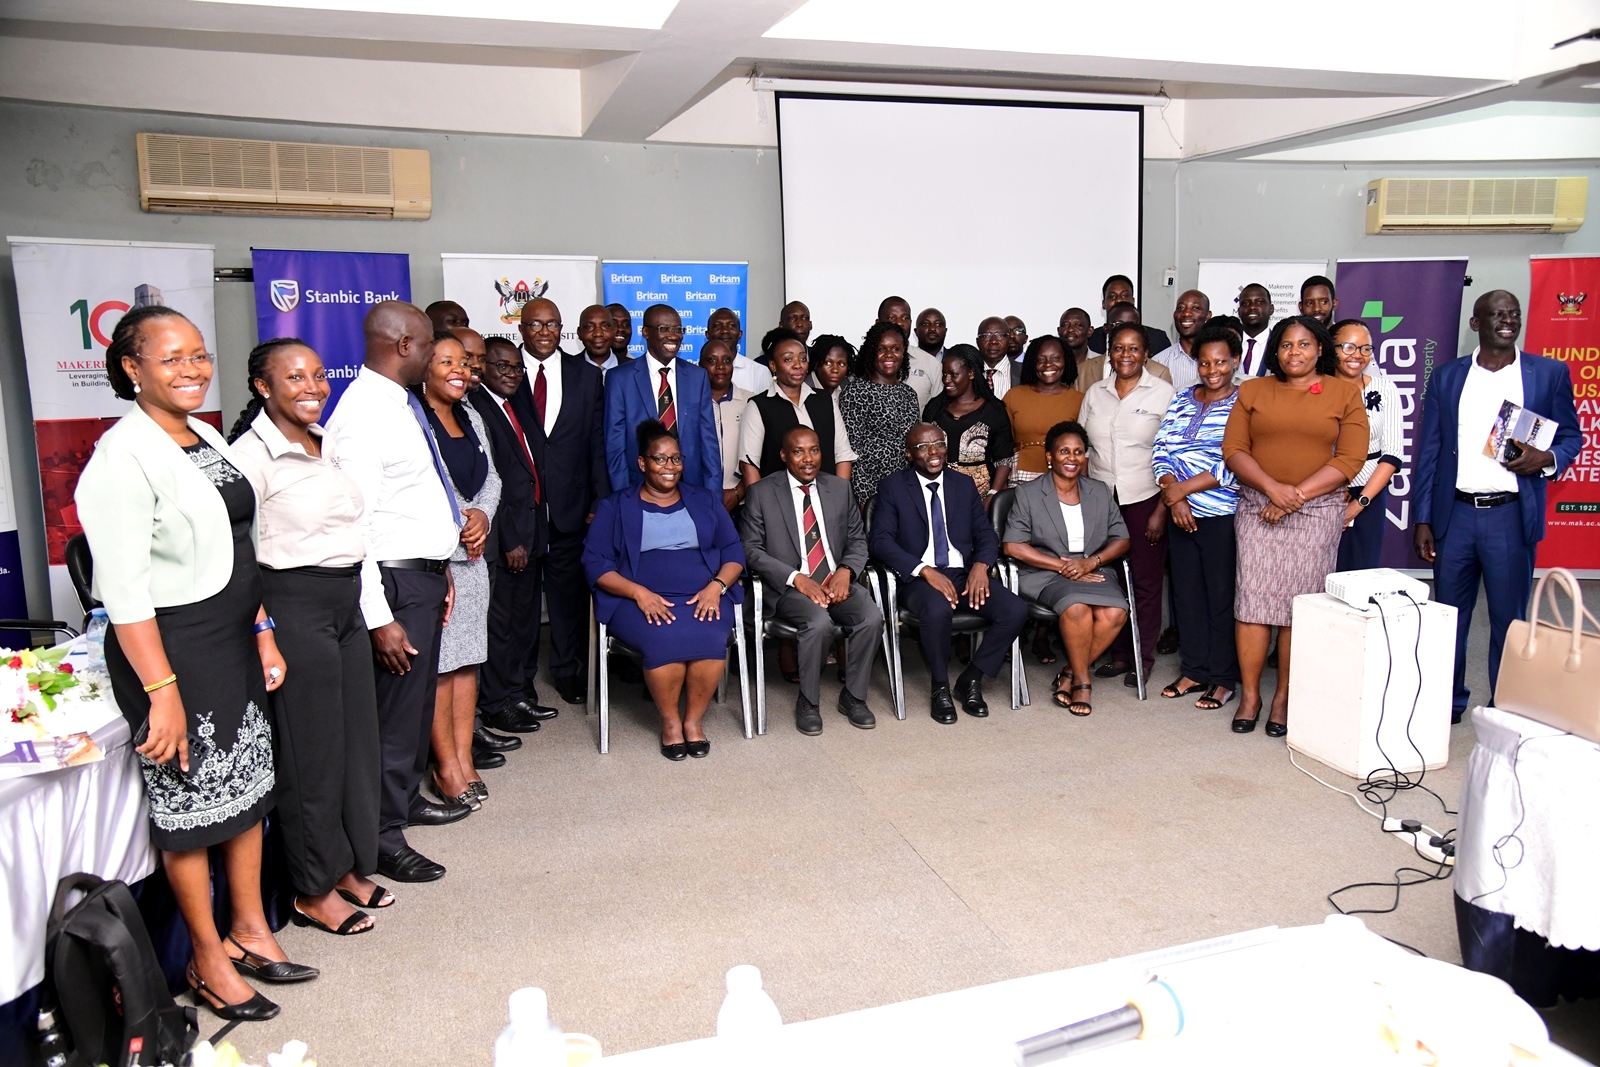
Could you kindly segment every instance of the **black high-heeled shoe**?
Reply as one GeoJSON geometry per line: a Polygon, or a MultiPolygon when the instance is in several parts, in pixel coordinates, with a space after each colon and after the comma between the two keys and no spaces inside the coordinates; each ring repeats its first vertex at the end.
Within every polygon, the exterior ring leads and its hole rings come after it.
{"type": "Polygon", "coordinates": [[[240,974],[269,983],[284,984],[310,980],[320,976],[319,968],[285,961],[274,961],[255,953],[242,944],[230,933],[225,940],[235,946],[243,953],[243,957],[235,958],[230,956],[235,968],[240,974]]]}
{"type": "Polygon", "coordinates": [[[475,811],[481,809],[481,801],[477,793],[470,785],[459,794],[453,796],[446,794],[438,780],[437,772],[431,772],[428,777],[431,791],[447,809],[459,808],[463,807],[475,811]]]}
{"type": "Polygon", "coordinates": [[[203,1003],[222,1019],[230,1021],[264,1021],[276,1017],[281,1011],[280,1007],[257,992],[249,1000],[236,1004],[230,1004],[224,1001],[199,977],[192,960],[186,971],[186,979],[196,1006],[203,1003]]]}
{"type": "Polygon", "coordinates": [[[1270,738],[1281,738],[1286,736],[1287,732],[1287,722],[1276,723],[1269,720],[1265,725],[1263,729],[1265,735],[1270,738]]]}

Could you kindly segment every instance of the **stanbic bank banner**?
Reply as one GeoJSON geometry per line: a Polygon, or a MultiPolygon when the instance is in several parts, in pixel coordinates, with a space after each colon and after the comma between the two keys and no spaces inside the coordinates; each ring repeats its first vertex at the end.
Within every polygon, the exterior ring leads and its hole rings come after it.
{"type": "Polygon", "coordinates": [[[750,340],[745,318],[748,287],[748,262],[645,261],[607,261],[602,265],[606,303],[618,303],[629,309],[635,324],[634,341],[630,344],[629,353],[637,357],[646,351],[641,328],[644,311],[653,304],[668,304],[679,312],[685,332],[679,357],[696,361],[710,314],[718,308],[730,308],[737,316],[746,336],[740,339],[739,354],[745,354],[750,340]]]}
{"type": "Polygon", "coordinates": [[[518,325],[524,303],[540,297],[555,302],[562,319],[561,346],[564,351],[577,353],[581,348],[576,332],[580,312],[598,301],[595,274],[598,256],[488,255],[442,253],[444,297],[459,304],[468,314],[470,327],[485,337],[501,336],[521,345],[518,325]]]}
{"type": "Polygon", "coordinates": [[[373,305],[388,300],[410,301],[409,257],[405,254],[251,248],[259,341],[282,337],[299,337],[319,354],[327,372],[330,395],[321,420],[326,423],[343,392],[365,361],[364,320],[373,305]]]}
{"type": "MultiPolygon", "coordinates": [[[[64,565],[64,546],[79,531],[74,496],[78,479],[100,435],[131,409],[131,404],[114,396],[105,372],[105,352],[119,317],[135,306],[162,305],[180,312],[196,326],[210,351],[216,351],[213,286],[214,246],[10,237],[39,464],[53,618],[71,620],[83,615],[64,565]]],[[[195,414],[221,429],[219,375],[214,371],[208,393],[195,414]]]]}

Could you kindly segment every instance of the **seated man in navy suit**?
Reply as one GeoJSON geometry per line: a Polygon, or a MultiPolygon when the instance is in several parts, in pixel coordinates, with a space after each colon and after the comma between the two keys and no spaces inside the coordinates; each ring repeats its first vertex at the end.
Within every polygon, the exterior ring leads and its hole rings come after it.
{"type": "Polygon", "coordinates": [[[1569,370],[1563,362],[1518,350],[1522,311],[1514,294],[1498,289],[1477,298],[1469,325],[1479,334],[1479,345],[1470,356],[1448,361],[1434,371],[1426,391],[1414,476],[1417,488],[1414,548],[1420,558],[1434,567],[1436,600],[1458,608],[1452,722],[1459,722],[1469,703],[1465,669],[1468,636],[1481,579],[1485,590],[1490,621],[1489,674],[1491,694],[1496,685],[1505,637],[1512,619],[1525,619],[1532,588],[1535,553],[1545,530],[1545,486],[1575,460],[1583,446],[1569,370]],[[1558,425],[1549,452],[1520,442],[1521,455],[1503,464],[1484,454],[1484,446],[1502,403],[1510,400],[1558,425]]]}
{"type": "Polygon", "coordinates": [[[870,556],[892,569],[900,581],[900,604],[917,615],[921,648],[932,678],[931,716],[943,725],[958,721],[948,677],[952,616],[959,605],[971,608],[992,624],[967,667],[956,681],[955,696],[968,714],[979,717],[989,714],[982,692],[983,677],[997,675],[1009,648],[1028,619],[1027,607],[1019,598],[997,583],[991,584],[989,570],[998,558],[998,541],[971,477],[947,468],[947,440],[943,429],[928,423],[918,423],[907,434],[905,455],[911,467],[889,475],[880,483],[869,538],[870,556]]]}
{"type": "Polygon", "coordinates": [[[638,459],[635,427],[647,420],[660,420],[678,439],[682,462],[681,482],[718,492],[722,489],[723,467],[709,377],[695,362],[678,358],[684,332],[678,312],[667,304],[655,304],[645,310],[642,327],[647,346],[647,356],[621,365],[609,372],[605,385],[605,457],[613,493],[641,483],[644,477],[638,459]]]}

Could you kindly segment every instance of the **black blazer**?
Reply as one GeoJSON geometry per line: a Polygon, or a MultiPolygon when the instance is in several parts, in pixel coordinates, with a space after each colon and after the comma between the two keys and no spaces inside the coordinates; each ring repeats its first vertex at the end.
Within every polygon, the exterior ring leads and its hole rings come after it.
{"type": "MultiPolygon", "coordinates": [[[[868,543],[872,557],[891,568],[903,583],[914,578],[912,572],[920,565],[931,536],[928,497],[924,479],[914,469],[907,468],[887,475],[879,484],[868,543]]],[[[998,559],[998,540],[972,478],[947,467],[943,473],[944,509],[948,544],[962,554],[967,568],[978,563],[992,567],[998,559]]]]}
{"type": "Polygon", "coordinates": [[[543,552],[546,544],[546,504],[538,476],[508,420],[486,386],[481,386],[466,397],[482,419],[489,436],[496,469],[502,481],[501,499],[491,527],[490,541],[498,546],[500,557],[514,548],[525,547],[533,557],[543,552]]]}
{"type": "Polygon", "coordinates": [[[563,392],[561,408],[551,432],[547,437],[533,407],[531,375],[525,377],[510,401],[523,427],[541,477],[549,523],[553,530],[569,534],[582,534],[596,502],[610,493],[604,442],[603,380],[601,371],[582,357],[563,353],[550,359],[559,361],[563,392]]]}

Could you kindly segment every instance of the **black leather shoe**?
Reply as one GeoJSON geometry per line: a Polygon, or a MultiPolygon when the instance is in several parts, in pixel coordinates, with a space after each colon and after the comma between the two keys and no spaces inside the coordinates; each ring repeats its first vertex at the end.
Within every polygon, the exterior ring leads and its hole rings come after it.
{"type": "Polygon", "coordinates": [[[513,706],[509,706],[496,711],[482,714],[481,719],[484,726],[496,731],[519,734],[537,732],[540,728],[540,723],[535,718],[513,706]]]}
{"type": "Polygon", "coordinates": [[[504,766],[507,758],[502,754],[482,747],[478,741],[474,739],[471,750],[474,770],[494,769],[504,766]]]}
{"type": "Polygon", "coordinates": [[[1244,718],[1235,718],[1231,720],[1231,728],[1232,732],[1240,734],[1246,734],[1254,731],[1258,723],[1259,714],[1255,717],[1246,719],[1244,718]]]}
{"type": "Polygon", "coordinates": [[[687,743],[680,742],[675,744],[660,744],[660,753],[666,758],[676,762],[685,760],[688,754],[687,743]]]}
{"type": "Polygon", "coordinates": [[[192,961],[186,971],[186,979],[196,1004],[204,1003],[220,1018],[230,1021],[263,1021],[276,1017],[280,1011],[280,1007],[257,992],[249,1000],[235,1004],[230,1004],[222,1000],[198,975],[192,961]]]}
{"type": "Polygon", "coordinates": [[[856,698],[846,690],[841,690],[838,700],[838,711],[847,717],[853,726],[862,729],[871,729],[875,727],[876,723],[875,717],[865,702],[856,698]]]}
{"type": "Polygon", "coordinates": [[[1124,676],[1123,681],[1124,687],[1137,689],[1138,680],[1136,673],[1130,669],[1124,676]]]}
{"type": "Polygon", "coordinates": [[[393,853],[379,854],[377,862],[377,871],[387,879],[405,882],[423,882],[437,880],[445,876],[446,868],[442,865],[430,860],[409,846],[405,846],[393,853]]]}
{"type": "Polygon", "coordinates": [[[484,726],[480,725],[474,727],[473,736],[475,745],[480,745],[494,752],[504,752],[516,750],[522,747],[523,742],[520,738],[515,736],[495,733],[484,726]]]}
{"type": "Polygon", "coordinates": [[[512,705],[514,709],[532,719],[540,722],[555,718],[560,713],[558,708],[543,705],[532,699],[525,699],[512,705]]]}
{"type": "Polygon", "coordinates": [[[1276,723],[1269,721],[1262,727],[1265,735],[1272,738],[1281,738],[1287,735],[1287,723],[1276,723]]]}
{"type": "Polygon", "coordinates": [[[685,745],[688,755],[693,758],[704,758],[709,755],[710,744],[708,739],[703,739],[699,741],[686,741],[685,745]]]}
{"type": "Polygon", "coordinates": [[[797,728],[801,733],[811,736],[820,735],[824,730],[819,708],[802,697],[797,699],[795,715],[797,728]]]}
{"type": "Polygon", "coordinates": [[[558,678],[554,680],[555,686],[562,699],[569,704],[580,705],[586,703],[586,686],[583,679],[576,676],[564,678],[558,678]]]}
{"type": "Polygon", "coordinates": [[[930,714],[933,720],[941,724],[953,724],[957,722],[957,715],[951,692],[948,686],[933,686],[930,702],[930,714]]]}
{"type": "Polygon", "coordinates": [[[1109,678],[1131,671],[1131,665],[1126,663],[1108,662],[1094,669],[1093,673],[1096,677],[1109,678]]]}
{"type": "Polygon", "coordinates": [[[447,806],[421,801],[408,815],[408,826],[436,826],[449,824],[465,818],[471,813],[471,809],[465,806],[447,806]]]}
{"type": "Polygon", "coordinates": [[[989,711],[982,690],[982,677],[980,673],[964,683],[958,677],[957,686],[957,695],[965,712],[974,717],[988,717],[989,711]]]}
{"type": "Polygon", "coordinates": [[[1162,655],[1170,655],[1176,653],[1179,649],[1179,636],[1176,627],[1168,627],[1159,635],[1155,651],[1162,655]]]}

